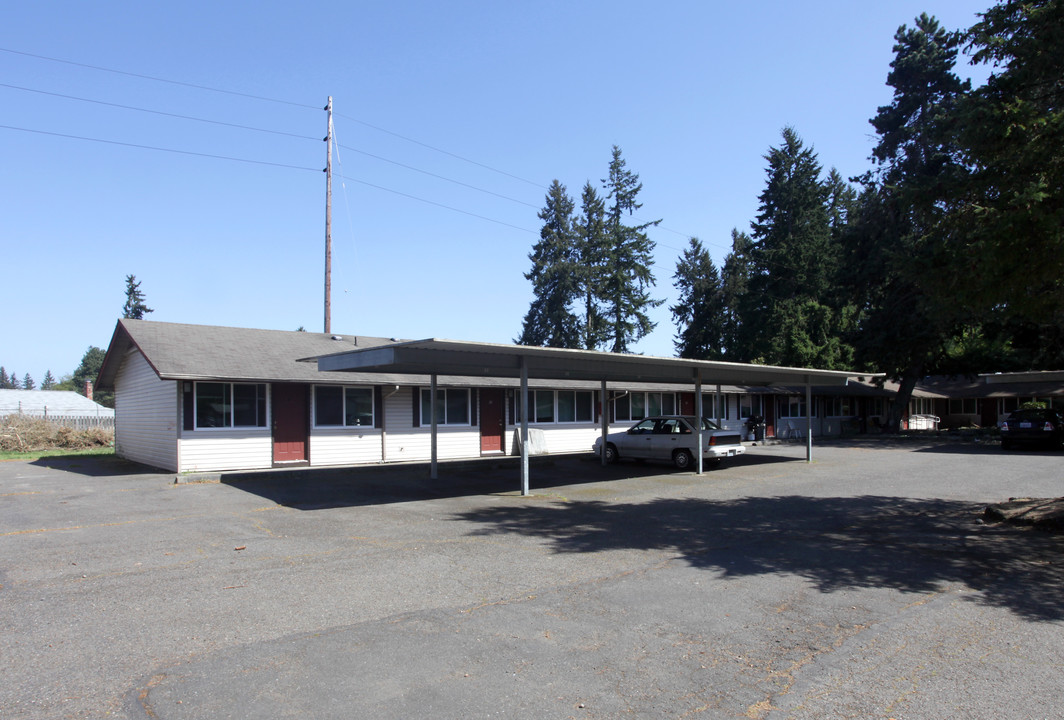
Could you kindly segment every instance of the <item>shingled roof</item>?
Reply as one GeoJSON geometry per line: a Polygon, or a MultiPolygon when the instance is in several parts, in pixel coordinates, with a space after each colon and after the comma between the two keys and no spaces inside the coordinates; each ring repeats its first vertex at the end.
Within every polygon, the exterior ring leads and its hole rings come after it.
{"type": "Polygon", "coordinates": [[[32,415],[106,417],[114,415],[114,410],[101,405],[73,391],[5,389],[0,389],[0,416],[16,413],[32,415]]]}
{"type": "MultiPolygon", "coordinates": [[[[324,373],[318,371],[316,363],[303,360],[343,350],[379,346],[395,342],[391,339],[345,335],[184,324],[139,320],[123,319],[118,322],[96,382],[98,389],[113,389],[115,377],[128,351],[138,349],[162,380],[207,380],[338,383],[359,382],[349,373],[324,373]]],[[[379,377],[366,378],[376,383],[389,381],[379,377]]]]}

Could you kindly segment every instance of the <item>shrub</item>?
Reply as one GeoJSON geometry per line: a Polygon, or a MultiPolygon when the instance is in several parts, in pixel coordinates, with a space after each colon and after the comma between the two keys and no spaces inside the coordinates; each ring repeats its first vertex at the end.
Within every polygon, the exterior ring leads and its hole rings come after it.
{"type": "Polygon", "coordinates": [[[91,428],[80,430],[56,424],[43,418],[20,415],[9,415],[0,419],[0,451],[17,452],[31,452],[60,449],[84,449],[107,446],[113,443],[113,431],[100,428],[91,428]]]}

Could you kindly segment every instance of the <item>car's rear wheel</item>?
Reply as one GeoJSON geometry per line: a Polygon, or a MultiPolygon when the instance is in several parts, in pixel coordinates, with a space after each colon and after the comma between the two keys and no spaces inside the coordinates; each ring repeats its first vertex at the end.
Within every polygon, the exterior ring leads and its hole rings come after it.
{"type": "Polygon", "coordinates": [[[673,462],[677,469],[682,470],[688,470],[692,466],[694,461],[693,455],[688,449],[677,449],[673,454],[673,462]]]}
{"type": "Polygon", "coordinates": [[[618,455],[616,447],[611,443],[606,444],[605,458],[607,463],[612,464],[616,462],[619,456],[618,455]]]}

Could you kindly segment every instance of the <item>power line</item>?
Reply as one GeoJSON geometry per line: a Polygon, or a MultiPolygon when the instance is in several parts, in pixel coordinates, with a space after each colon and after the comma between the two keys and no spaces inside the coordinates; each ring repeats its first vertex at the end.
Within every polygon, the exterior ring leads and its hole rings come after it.
{"type": "Polygon", "coordinates": [[[4,87],[12,89],[66,99],[146,113],[187,120],[259,132],[279,135],[309,140],[318,141],[318,138],[287,132],[255,127],[191,116],[143,108],[47,91],[13,85],[5,83],[0,83],[0,87],[4,87]]]}
{"type": "Polygon", "coordinates": [[[531,185],[541,189],[546,188],[543,184],[507,172],[457,154],[380,127],[351,116],[335,113],[339,116],[378,131],[451,157],[487,170],[531,185]]]}
{"type": "Polygon", "coordinates": [[[532,230],[505,222],[450,206],[445,204],[423,198],[407,193],[382,186],[355,178],[345,177],[344,179],[383,191],[456,212],[524,232],[536,235],[538,235],[538,231],[532,230]]]}
{"type": "Polygon", "coordinates": [[[311,168],[280,163],[227,156],[154,146],[59,133],[0,124],[0,128],[64,138],[115,145],[164,152],[246,163],[317,172],[322,171],[318,168],[311,168]]]}
{"type": "Polygon", "coordinates": [[[343,148],[381,161],[451,183],[516,203],[525,206],[538,209],[536,205],[460,181],[440,175],[409,165],[396,161],[362,150],[344,145],[343,148]]]}
{"type": "Polygon", "coordinates": [[[0,51],[38,59],[127,76],[202,90],[291,106],[317,110],[318,106],[305,104],[296,102],[213,87],[120,70],[41,55],[0,47],[0,51]]]}

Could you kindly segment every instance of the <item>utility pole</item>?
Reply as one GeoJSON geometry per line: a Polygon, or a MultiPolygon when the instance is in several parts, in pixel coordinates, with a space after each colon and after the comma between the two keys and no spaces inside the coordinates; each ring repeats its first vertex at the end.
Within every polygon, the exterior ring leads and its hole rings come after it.
{"type": "Polygon", "coordinates": [[[327,112],[327,134],[324,139],[327,144],[327,161],[325,170],[326,176],[326,209],[325,232],[325,277],[324,300],[324,333],[331,333],[331,207],[332,185],[332,166],[331,162],[333,135],[332,104],[332,97],[328,96],[328,104],[324,108],[327,112]]]}

